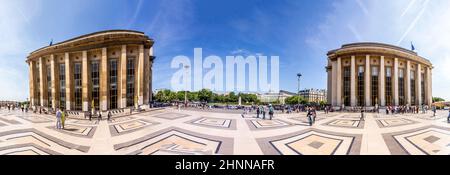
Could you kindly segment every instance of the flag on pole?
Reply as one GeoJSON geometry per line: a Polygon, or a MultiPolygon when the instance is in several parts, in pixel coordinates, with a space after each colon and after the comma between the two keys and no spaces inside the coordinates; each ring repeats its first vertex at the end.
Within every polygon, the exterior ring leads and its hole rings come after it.
{"type": "Polygon", "coordinates": [[[53,40],[52,38],[49,44],[49,46],[52,46],[53,44],[53,40]]]}
{"type": "Polygon", "coordinates": [[[411,43],[411,50],[414,51],[415,51],[415,48],[412,42],[411,43]]]}

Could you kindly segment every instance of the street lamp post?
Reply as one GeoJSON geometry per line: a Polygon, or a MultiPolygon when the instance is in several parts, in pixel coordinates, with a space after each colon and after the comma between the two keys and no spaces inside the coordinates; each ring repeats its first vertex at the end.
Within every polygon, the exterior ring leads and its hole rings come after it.
{"type": "Polygon", "coordinates": [[[300,81],[302,74],[300,73],[297,74],[298,80],[298,104],[300,107],[300,81]]]}
{"type": "Polygon", "coordinates": [[[186,82],[185,91],[185,95],[184,99],[185,98],[184,102],[185,104],[185,108],[187,108],[187,95],[188,83],[187,81],[188,71],[190,67],[187,65],[184,66],[186,72],[184,73],[186,74],[185,77],[185,82],[186,80],[185,84],[186,82]]]}

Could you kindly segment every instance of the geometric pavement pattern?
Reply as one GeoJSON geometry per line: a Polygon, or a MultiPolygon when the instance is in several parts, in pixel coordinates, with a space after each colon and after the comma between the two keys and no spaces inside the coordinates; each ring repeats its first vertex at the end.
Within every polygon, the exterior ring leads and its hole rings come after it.
{"type": "Polygon", "coordinates": [[[225,154],[232,154],[233,142],[231,138],[222,138],[214,136],[210,136],[192,132],[178,128],[167,128],[169,129],[162,130],[125,143],[114,145],[115,150],[123,151],[124,153],[134,155],[202,155],[225,154]]]}
{"type": "Polygon", "coordinates": [[[433,118],[431,112],[424,114],[386,115],[382,113],[366,113],[364,120],[360,120],[358,113],[342,113],[338,112],[326,114],[319,111],[313,126],[309,126],[305,113],[275,114],[273,119],[244,118],[238,113],[231,113],[195,110],[180,110],[168,108],[158,110],[115,117],[108,121],[104,119],[99,122],[96,118],[91,121],[84,119],[67,119],[64,131],[55,129],[55,116],[35,114],[31,112],[9,111],[0,108],[0,155],[43,155],[66,154],[76,155],[93,154],[163,155],[223,155],[241,154],[298,155],[358,155],[362,154],[403,155],[450,155],[450,125],[447,120],[448,111],[438,111],[437,116],[433,118]]]}
{"type": "Polygon", "coordinates": [[[403,118],[391,118],[389,119],[382,119],[376,120],[378,125],[380,128],[391,127],[395,127],[399,126],[410,125],[418,123],[418,122],[409,119],[403,118]]]}
{"type": "Polygon", "coordinates": [[[361,135],[351,135],[340,133],[332,133],[312,129],[290,134],[271,138],[264,138],[258,140],[260,146],[265,154],[276,155],[276,154],[285,155],[338,155],[359,154],[359,148],[361,141],[361,135]]]}
{"type": "Polygon", "coordinates": [[[414,155],[450,155],[450,129],[448,128],[432,126],[425,127],[404,131],[394,133],[390,133],[384,134],[385,141],[389,143],[388,146],[392,154],[401,155],[405,154],[414,155]]]}
{"type": "Polygon", "coordinates": [[[282,120],[274,119],[270,120],[266,119],[267,120],[259,119],[250,119],[252,120],[247,120],[247,123],[250,129],[253,130],[259,130],[263,129],[265,130],[270,129],[281,128],[285,127],[294,126],[290,123],[282,120]]]}
{"type": "Polygon", "coordinates": [[[346,119],[336,119],[329,122],[323,124],[323,125],[328,126],[336,127],[351,128],[358,128],[363,129],[364,127],[364,120],[346,119]]]}
{"type": "Polygon", "coordinates": [[[186,123],[192,124],[200,126],[213,128],[226,129],[230,129],[235,130],[236,128],[236,124],[235,120],[230,119],[218,118],[205,117],[201,117],[187,122],[186,123]]]}

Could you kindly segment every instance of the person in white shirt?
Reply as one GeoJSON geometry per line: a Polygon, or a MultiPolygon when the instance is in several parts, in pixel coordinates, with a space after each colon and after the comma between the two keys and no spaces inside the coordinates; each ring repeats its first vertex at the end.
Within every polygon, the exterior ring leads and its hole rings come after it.
{"type": "Polygon", "coordinates": [[[62,128],[61,125],[61,121],[62,113],[60,109],[58,109],[58,111],[56,113],[56,120],[57,118],[56,125],[56,129],[61,129],[62,128]]]}

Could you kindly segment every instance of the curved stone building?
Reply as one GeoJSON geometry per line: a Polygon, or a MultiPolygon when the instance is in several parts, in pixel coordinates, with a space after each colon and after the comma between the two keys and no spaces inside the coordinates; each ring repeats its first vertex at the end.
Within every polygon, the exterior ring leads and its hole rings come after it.
{"type": "Polygon", "coordinates": [[[331,105],[339,107],[343,105],[348,106],[388,106],[409,105],[413,106],[428,105],[432,105],[432,71],[433,67],[430,61],[420,56],[415,52],[406,49],[391,45],[378,43],[355,43],[343,45],[340,49],[333,50],[328,52],[328,65],[326,68],[328,75],[328,88],[329,90],[327,95],[328,101],[331,105]]]}
{"type": "Polygon", "coordinates": [[[154,58],[153,53],[153,45],[154,41],[141,32],[126,30],[111,30],[88,34],[42,48],[30,53],[26,61],[29,66],[30,101],[32,106],[39,106],[53,109],[60,108],[72,111],[87,111],[94,107],[98,110],[102,111],[125,108],[131,106],[148,104],[152,96],[152,66],[154,58]]]}

